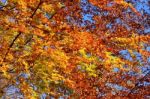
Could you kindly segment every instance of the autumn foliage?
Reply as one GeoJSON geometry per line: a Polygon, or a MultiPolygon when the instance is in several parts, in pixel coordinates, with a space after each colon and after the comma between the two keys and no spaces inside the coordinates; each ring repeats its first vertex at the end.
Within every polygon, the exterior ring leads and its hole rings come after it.
{"type": "Polygon", "coordinates": [[[9,0],[5,3],[1,0],[0,7],[0,96],[8,99],[12,99],[12,97],[21,97],[27,99],[39,99],[42,94],[46,94],[46,98],[49,99],[53,97],[57,99],[61,97],[75,99],[113,99],[149,99],[147,97],[149,93],[150,86],[139,86],[138,84],[145,81],[149,82],[149,71],[146,75],[142,76],[141,68],[144,67],[149,66],[148,60],[150,53],[146,48],[150,45],[150,34],[143,34],[144,29],[143,20],[148,18],[137,11],[132,4],[127,2],[124,0],[88,0],[89,4],[97,8],[96,10],[97,14],[93,15],[91,24],[89,21],[83,21],[84,13],[92,14],[93,12],[90,8],[83,11],[84,2],[82,5],[80,0],[9,0]],[[13,86],[20,91],[12,96],[7,94],[10,86],[13,86]],[[124,57],[121,53],[121,51],[127,51],[130,55],[131,60],[124,57]],[[135,53],[140,54],[142,58],[139,61],[135,53]],[[129,74],[133,72],[138,75],[129,74]],[[118,69],[117,73],[114,69],[118,69]]]}

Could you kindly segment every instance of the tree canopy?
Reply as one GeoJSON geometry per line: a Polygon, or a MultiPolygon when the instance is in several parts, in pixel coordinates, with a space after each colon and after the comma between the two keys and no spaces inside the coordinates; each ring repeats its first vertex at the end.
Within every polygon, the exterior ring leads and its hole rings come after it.
{"type": "MultiPolygon", "coordinates": [[[[129,99],[133,98],[138,99],[148,99],[150,92],[150,72],[149,68],[150,64],[149,62],[150,52],[149,48],[150,44],[150,34],[144,31],[149,28],[149,18],[150,14],[146,12],[141,13],[136,9],[134,5],[137,2],[133,0],[1,0],[0,3],[0,97],[8,99],[16,98],[35,99],[42,98],[44,94],[46,98],[60,98],[83,99],[100,99],[98,98],[111,99],[113,98],[118,99],[129,99]],[[146,72],[142,71],[144,67],[146,72]]],[[[150,6],[149,2],[146,3],[150,6]]]]}

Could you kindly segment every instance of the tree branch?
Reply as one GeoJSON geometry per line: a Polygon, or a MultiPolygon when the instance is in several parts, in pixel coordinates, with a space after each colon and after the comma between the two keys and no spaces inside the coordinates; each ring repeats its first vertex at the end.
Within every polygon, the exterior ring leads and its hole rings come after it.
{"type": "MultiPolygon", "coordinates": [[[[9,46],[9,47],[4,57],[3,61],[7,60],[6,59],[6,55],[7,56],[11,48],[14,44],[17,39],[21,34],[21,32],[19,32],[15,37],[12,42],[9,46]]],[[[38,5],[30,17],[30,18],[34,18],[33,17],[35,14],[37,10],[42,3],[41,0],[40,1],[38,5]]],[[[2,65],[1,64],[1,66],[2,66],[2,65]]]]}
{"type": "Polygon", "coordinates": [[[141,81],[145,79],[150,73],[150,69],[147,74],[146,72],[146,75],[144,76],[140,79],[138,81],[135,85],[130,91],[127,95],[128,96],[136,89],[137,89],[140,82],[141,81]]]}
{"type": "Polygon", "coordinates": [[[3,61],[5,61],[6,57],[8,54],[10,50],[19,36],[21,35],[21,32],[19,32],[15,37],[9,46],[9,47],[4,57],[3,61]]]}
{"type": "Polygon", "coordinates": [[[30,17],[30,18],[34,18],[32,17],[34,16],[36,12],[39,8],[42,3],[42,1],[40,0],[39,4],[38,5],[30,17]]]}

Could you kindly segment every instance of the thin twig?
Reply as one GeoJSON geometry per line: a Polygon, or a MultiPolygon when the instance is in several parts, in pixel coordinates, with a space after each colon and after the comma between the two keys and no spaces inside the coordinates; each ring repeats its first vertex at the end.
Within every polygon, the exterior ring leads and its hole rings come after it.
{"type": "Polygon", "coordinates": [[[19,36],[21,35],[21,32],[19,32],[15,37],[9,46],[9,47],[4,57],[3,61],[5,61],[6,57],[8,54],[10,50],[19,36]]]}
{"type": "Polygon", "coordinates": [[[140,82],[141,81],[145,79],[150,73],[150,69],[147,74],[146,72],[146,75],[139,79],[137,83],[135,85],[130,91],[127,95],[128,96],[136,89],[137,89],[140,82]]]}
{"type": "MultiPolygon", "coordinates": [[[[20,31],[15,37],[9,46],[9,47],[3,59],[3,63],[6,59],[6,55],[7,56],[10,50],[14,44],[15,42],[22,33],[20,31]]],[[[38,5],[30,17],[30,18],[34,18],[33,17],[35,14],[37,10],[42,3],[41,0],[40,1],[38,5]]],[[[0,65],[2,67],[4,65],[0,65]]],[[[11,71],[12,71],[12,70],[11,69],[11,71]]]]}

